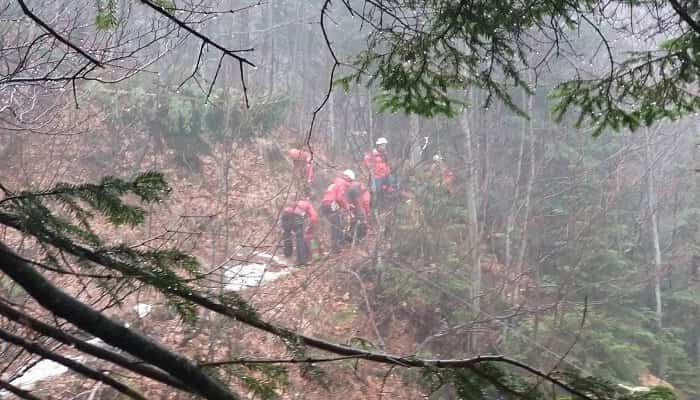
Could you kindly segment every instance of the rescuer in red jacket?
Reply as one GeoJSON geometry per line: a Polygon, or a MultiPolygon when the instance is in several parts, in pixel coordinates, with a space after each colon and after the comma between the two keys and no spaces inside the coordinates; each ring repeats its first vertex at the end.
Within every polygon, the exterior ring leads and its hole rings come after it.
{"type": "Polygon", "coordinates": [[[294,248],[294,243],[296,243],[297,255],[297,264],[302,265],[307,264],[311,259],[310,245],[318,220],[318,216],[312,204],[307,200],[291,201],[283,210],[281,218],[281,222],[283,233],[282,237],[284,249],[284,255],[291,258],[294,248]]]}
{"type": "Polygon", "coordinates": [[[288,151],[288,155],[293,163],[293,176],[296,182],[303,188],[305,193],[310,188],[313,182],[314,174],[312,155],[307,151],[293,148],[288,151]]]}
{"type": "Polygon", "coordinates": [[[376,140],[376,147],[366,154],[364,158],[364,164],[369,171],[370,175],[370,190],[376,194],[378,200],[382,198],[382,192],[387,191],[393,191],[395,188],[395,183],[391,168],[388,162],[387,153],[387,149],[388,139],[381,137],[376,140]]]}
{"type": "Polygon", "coordinates": [[[342,175],[334,179],[332,184],[327,189],[323,196],[321,209],[321,213],[327,218],[331,226],[331,251],[335,252],[339,250],[342,243],[345,229],[345,214],[349,208],[349,204],[346,198],[346,191],[350,185],[355,179],[355,173],[349,169],[344,171],[342,175]]]}

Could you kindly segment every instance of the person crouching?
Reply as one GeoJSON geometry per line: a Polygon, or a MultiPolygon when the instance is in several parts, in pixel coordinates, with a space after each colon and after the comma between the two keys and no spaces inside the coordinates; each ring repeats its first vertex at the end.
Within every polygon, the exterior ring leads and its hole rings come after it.
{"type": "Polygon", "coordinates": [[[345,233],[345,221],[344,216],[349,207],[345,193],[350,184],[355,180],[355,173],[351,170],[345,170],[341,176],[336,177],[323,195],[321,212],[328,220],[331,226],[331,251],[335,253],[340,250],[345,233]]]}
{"type": "Polygon", "coordinates": [[[350,230],[347,239],[352,245],[366,236],[367,231],[367,226],[369,221],[370,213],[371,194],[367,187],[360,182],[356,181],[350,184],[346,192],[346,196],[348,201],[351,220],[350,230]]]}

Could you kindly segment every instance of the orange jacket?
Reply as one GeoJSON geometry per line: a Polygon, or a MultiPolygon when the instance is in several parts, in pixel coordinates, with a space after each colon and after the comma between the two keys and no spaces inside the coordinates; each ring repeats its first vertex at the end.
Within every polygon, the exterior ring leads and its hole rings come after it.
{"type": "Polygon", "coordinates": [[[289,203],[284,209],[284,213],[292,213],[303,216],[308,217],[310,227],[314,227],[318,220],[318,215],[315,210],[312,204],[305,200],[300,200],[289,203]]]}
{"type": "Polygon", "coordinates": [[[322,206],[330,206],[334,201],[338,204],[340,208],[344,209],[348,209],[349,205],[346,199],[345,193],[347,189],[351,183],[348,179],[339,176],[334,179],[332,184],[328,187],[322,199],[322,206]]]}
{"type": "Polygon", "coordinates": [[[382,153],[375,149],[371,150],[373,151],[367,153],[364,158],[364,164],[373,174],[375,178],[382,178],[389,175],[391,173],[391,169],[388,163],[387,159],[386,154],[382,153]]]}
{"type": "Polygon", "coordinates": [[[352,182],[349,186],[346,192],[348,196],[346,197],[350,197],[350,194],[354,191],[353,195],[357,197],[354,199],[348,198],[349,202],[354,204],[364,216],[368,216],[370,212],[371,194],[367,187],[363,184],[359,182],[352,182]]]}
{"type": "Polygon", "coordinates": [[[455,180],[455,177],[453,173],[449,168],[445,167],[444,167],[442,172],[443,176],[443,183],[447,189],[450,193],[453,191],[453,184],[455,180]]]}

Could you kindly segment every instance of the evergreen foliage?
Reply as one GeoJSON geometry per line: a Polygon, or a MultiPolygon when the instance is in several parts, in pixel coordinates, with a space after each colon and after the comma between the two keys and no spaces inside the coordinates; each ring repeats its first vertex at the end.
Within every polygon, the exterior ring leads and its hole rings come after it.
{"type": "MultiPolygon", "coordinates": [[[[641,205],[648,201],[639,186],[628,181],[612,190],[609,173],[624,133],[609,135],[582,151],[575,132],[558,134],[557,140],[540,142],[532,135],[519,141],[485,123],[475,130],[475,148],[499,145],[499,157],[480,154],[479,163],[491,162],[478,178],[487,181],[489,173],[502,193],[487,193],[478,201],[479,237],[484,239],[483,255],[502,265],[498,232],[509,229],[500,217],[509,213],[510,203],[521,205],[523,178],[511,179],[516,156],[541,169],[535,179],[530,217],[508,232],[510,243],[528,243],[519,271],[508,270],[515,262],[498,271],[497,282],[474,282],[470,253],[476,250],[463,238],[470,229],[463,185],[452,194],[441,183],[440,174],[420,166],[406,182],[415,196],[410,204],[397,206],[391,214],[394,220],[379,219],[382,227],[387,227],[390,251],[374,259],[380,305],[393,313],[403,307],[412,310],[422,354],[453,354],[503,350],[537,365],[559,364],[580,368],[575,372],[556,370],[549,374],[592,399],[674,400],[673,390],[663,387],[630,392],[612,381],[635,383],[642,372],[658,373],[688,394],[697,396],[700,303],[697,299],[697,269],[679,272],[676,264],[663,277],[663,318],[653,312],[650,259],[641,205]],[[508,330],[508,341],[475,343],[476,331],[493,315],[500,316],[482,331],[508,330]],[[516,272],[531,278],[535,286],[505,290],[516,272]],[[564,361],[556,352],[541,354],[533,342],[544,337],[554,350],[567,356],[564,361]],[[522,158],[524,143],[538,141],[532,156],[522,158]],[[582,322],[579,306],[583,297],[588,299],[582,322]],[[476,307],[476,299],[489,295],[495,298],[476,307]],[[665,369],[654,358],[656,353],[665,354],[665,369]],[[593,371],[606,379],[590,377],[580,369],[593,371]],[[537,308],[554,302],[553,310],[537,308]]],[[[559,38],[601,13],[598,2],[548,0],[534,4],[508,0],[460,2],[444,0],[408,1],[393,0],[370,4],[362,19],[372,26],[367,48],[354,59],[356,70],[334,82],[348,89],[352,83],[369,83],[380,90],[375,99],[381,111],[404,111],[429,117],[458,115],[467,104],[461,92],[467,91],[488,108],[497,99],[519,117],[530,117],[514,94],[537,95],[535,88],[520,75],[530,64],[540,35],[559,38]]],[[[109,242],[95,230],[98,221],[124,229],[144,223],[145,205],[164,201],[170,189],[161,173],[149,172],[130,179],[107,177],[94,184],[59,184],[42,191],[6,192],[0,203],[0,223],[37,239],[42,248],[42,259],[34,264],[50,272],[67,273],[63,250],[70,252],[85,271],[114,273],[116,278],[97,279],[97,285],[117,302],[123,292],[143,283],[160,291],[185,322],[197,322],[193,284],[202,277],[198,259],[176,248],[157,249],[109,242]]],[[[666,118],[675,120],[697,111],[698,32],[680,24],[656,50],[633,53],[621,63],[612,63],[609,75],[587,79],[559,70],[552,72],[565,80],[551,94],[555,117],[563,122],[571,111],[577,112],[575,127],[592,126],[594,136],[609,128],[637,130],[666,118]]],[[[137,125],[154,145],[174,150],[177,162],[196,169],[200,156],[210,154],[214,146],[250,141],[269,133],[284,120],[290,101],[276,96],[245,110],[238,91],[214,88],[210,94],[188,83],[174,93],[136,78],[129,81],[124,92],[101,90],[97,96],[111,129],[137,125]]],[[[479,363],[469,369],[423,368],[424,383],[438,399],[443,388],[450,387],[449,399],[577,398],[558,388],[550,392],[541,381],[495,363],[479,363]]],[[[658,206],[660,215],[674,213],[674,226],[661,228],[662,240],[682,263],[697,252],[697,198],[691,195],[672,212],[670,204],[658,206]]],[[[232,377],[260,399],[276,399],[288,382],[286,368],[244,363],[219,370],[222,376],[232,377]]],[[[98,32],[114,32],[121,22],[115,0],[98,1],[94,24],[98,32]]],[[[218,305],[243,312],[235,315],[257,327],[264,325],[253,307],[236,294],[217,294],[218,305]]],[[[291,354],[301,359],[307,352],[298,333],[271,330],[283,338],[291,354]]],[[[173,1],[159,0],[152,2],[171,16],[179,13],[173,1]]],[[[465,137],[454,134],[455,124],[446,123],[448,142],[461,145],[465,137]]],[[[325,379],[324,371],[311,363],[304,367],[311,377],[325,379]]],[[[363,350],[380,351],[368,340],[354,340],[351,344],[363,350]]],[[[651,169],[633,158],[624,160],[638,171],[651,169]]],[[[658,6],[658,2],[611,2],[633,6],[658,6]]],[[[681,176],[681,167],[666,168],[667,176],[681,176]]],[[[514,132],[523,127],[505,122],[498,126],[514,132]]],[[[12,291],[6,280],[0,277],[0,285],[12,291]]]]}
{"type": "MultiPolygon", "coordinates": [[[[447,398],[455,398],[461,400],[477,400],[486,399],[513,400],[517,399],[534,400],[556,399],[561,400],[572,400],[582,398],[557,388],[549,388],[541,381],[523,379],[499,366],[492,363],[482,363],[470,368],[447,370],[440,370],[427,368],[422,371],[422,378],[424,383],[430,390],[430,398],[437,400],[447,398]],[[454,397],[445,396],[445,389],[454,393],[454,397]]],[[[565,371],[551,373],[559,380],[588,398],[594,400],[677,400],[676,396],[670,388],[658,386],[635,391],[601,378],[589,376],[583,376],[578,373],[565,371]]]]}
{"type": "Polygon", "coordinates": [[[215,89],[209,96],[195,85],[186,85],[178,89],[175,93],[168,91],[161,85],[148,84],[135,79],[125,91],[116,93],[100,89],[97,99],[107,111],[106,119],[113,129],[119,129],[126,126],[140,125],[148,133],[156,148],[168,148],[173,150],[175,159],[180,166],[196,171],[201,167],[199,156],[210,155],[215,144],[229,144],[235,141],[246,142],[269,134],[284,121],[289,103],[287,98],[278,96],[265,99],[257,99],[250,108],[238,102],[240,93],[232,90],[215,89]]]}
{"type": "MultiPolygon", "coordinates": [[[[375,28],[368,33],[367,46],[353,60],[354,71],[336,81],[348,90],[350,83],[366,82],[381,89],[377,99],[381,110],[403,111],[428,117],[440,115],[455,116],[464,104],[464,91],[479,89],[487,93],[482,105],[488,108],[494,99],[500,101],[518,115],[527,115],[513,98],[514,89],[533,92],[522,75],[525,70],[547,68],[547,75],[551,72],[549,57],[567,54],[572,48],[571,32],[593,31],[592,39],[606,49],[607,65],[599,64],[604,73],[588,77],[585,68],[563,76],[549,96],[555,100],[552,109],[559,121],[569,112],[577,114],[576,127],[592,126],[595,137],[606,129],[636,129],[666,118],[674,120],[697,111],[700,104],[694,86],[699,76],[697,55],[700,48],[700,38],[697,25],[688,28],[681,13],[669,15],[664,3],[615,1],[607,3],[585,0],[571,2],[549,0],[533,4],[509,0],[487,1],[469,1],[430,0],[413,2],[392,1],[368,4],[358,13],[367,24],[375,28]],[[648,40],[643,27],[626,31],[613,24],[596,26],[609,20],[613,8],[630,14],[645,13],[650,20],[640,19],[639,23],[662,26],[659,36],[664,41],[656,49],[631,52],[624,57],[614,56],[616,39],[625,35],[648,40]],[[545,54],[541,61],[532,54],[545,54]]],[[[693,6],[686,2],[682,6],[692,15],[693,6]]]]}
{"type": "MultiPolygon", "coordinates": [[[[60,183],[49,189],[35,192],[27,191],[9,195],[0,204],[0,221],[24,232],[30,233],[39,240],[62,249],[75,249],[84,246],[97,257],[105,257],[121,264],[125,267],[117,271],[126,279],[144,280],[154,287],[161,289],[169,303],[186,322],[193,323],[196,319],[196,309],[192,303],[170,293],[170,289],[177,288],[184,291],[189,290],[188,281],[199,277],[200,265],[196,258],[177,249],[168,248],[156,250],[135,248],[124,244],[108,245],[93,229],[93,219],[97,216],[103,217],[114,226],[127,225],[132,227],[143,223],[145,211],[141,206],[129,204],[123,200],[125,196],[132,195],[142,203],[152,203],[164,200],[170,189],[161,173],[150,171],[129,179],[106,177],[98,184],[74,184],[60,183]],[[70,217],[61,216],[61,210],[70,217]]],[[[118,283],[114,286],[108,285],[101,286],[116,300],[120,294],[113,289],[123,286],[118,283]]],[[[61,263],[48,252],[46,260],[60,271],[61,263]]]]}

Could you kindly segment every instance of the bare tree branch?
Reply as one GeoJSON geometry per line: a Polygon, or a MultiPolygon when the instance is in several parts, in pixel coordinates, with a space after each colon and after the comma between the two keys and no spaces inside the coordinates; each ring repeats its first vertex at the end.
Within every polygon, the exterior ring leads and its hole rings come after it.
{"type": "MultiPolygon", "coordinates": [[[[117,324],[66,294],[54,286],[29,266],[15,257],[10,249],[0,243],[0,269],[13,279],[46,308],[79,327],[101,338],[106,342],[120,348],[157,366],[183,380],[194,383],[187,375],[183,376],[180,363],[188,364],[189,374],[199,370],[183,357],[173,355],[160,345],[117,324]],[[165,359],[178,365],[162,365],[165,359]]],[[[171,287],[164,290],[217,313],[228,316],[248,325],[291,341],[343,356],[354,356],[375,362],[406,367],[459,368],[475,369],[477,364],[483,362],[497,362],[516,366],[536,376],[542,377],[569,392],[585,399],[591,399],[576,389],[561,381],[524,363],[499,355],[480,356],[464,360],[434,360],[400,356],[363,350],[300,334],[286,328],[261,320],[255,313],[216,302],[194,290],[171,287]]],[[[61,242],[46,236],[40,239],[68,252],[99,264],[138,275],[130,266],[72,243],[61,242]]],[[[22,230],[22,226],[18,225],[5,215],[0,214],[0,223],[22,230]]],[[[140,279],[147,281],[152,280],[143,271],[140,279]]],[[[221,397],[209,397],[217,399],[221,397]]]]}
{"type": "MultiPolygon", "coordinates": [[[[237,50],[232,50],[225,47],[190,26],[183,21],[176,17],[170,12],[161,6],[149,0],[141,0],[142,3],[166,17],[191,34],[207,44],[221,51],[224,55],[236,59],[242,72],[244,63],[252,67],[256,66],[246,58],[236,54],[236,52],[241,52],[252,51],[253,48],[237,50]]],[[[246,104],[248,107],[248,96],[243,74],[241,74],[241,81],[246,104]]],[[[215,77],[210,87],[210,92],[217,78],[215,77]]],[[[219,65],[217,72],[220,67],[219,65]]]]}
{"type": "Polygon", "coordinates": [[[0,269],[26,290],[44,307],[58,316],[69,321],[78,327],[100,338],[110,345],[119,348],[160,368],[196,388],[199,393],[209,399],[238,400],[239,396],[230,391],[220,383],[205,373],[195,364],[187,358],[171,351],[160,344],[114,321],[69,295],[53,285],[33,268],[14,256],[14,252],[0,242],[0,269]]]}
{"type": "Polygon", "coordinates": [[[69,368],[78,373],[90,378],[104,383],[112,387],[116,390],[134,399],[142,400],[146,400],[143,396],[131,388],[100,372],[86,366],[81,363],[55,353],[35,343],[26,341],[20,337],[10,333],[0,328],[0,338],[8,342],[21,347],[32,353],[61,364],[69,368]]]}
{"type": "Polygon", "coordinates": [[[673,8],[683,21],[685,21],[696,33],[700,35],[700,23],[696,21],[689,15],[688,10],[682,7],[677,0],[669,0],[673,8]]]}
{"type": "Polygon", "coordinates": [[[183,382],[161,371],[143,363],[142,361],[130,359],[119,354],[92,344],[42,322],[28,315],[16,310],[0,301],[0,314],[11,320],[27,327],[46,336],[51,337],[65,344],[72,346],[83,352],[108,361],[132,371],[178,389],[189,392],[195,392],[195,390],[186,386],[183,382]]]}
{"type": "Polygon", "coordinates": [[[76,45],[72,43],[67,39],[62,36],[30,10],[24,1],[25,0],[17,0],[17,1],[22,9],[23,13],[44,29],[49,32],[50,35],[54,37],[58,40],[76,51],[92,63],[99,67],[103,68],[102,63],[76,45]]]}
{"type": "Polygon", "coordinates": [[[313,150],[311,146],[311,140],[314,127],[318,114],[326,105],[332,93],[335,73],[337,68],[340,64],[339,60],[336,55],[329,38],[325,22],[326,14],[331,3],[331,0],[325,0],[321,9],[320,24],[326,46],[334,62],[331,69],[327,91],[322,101],[313,112],[306,140],[306,145],[309,151],[313,160],[313,150]]]}
{"type": "Polygon", "coordinates": [[[42,400],[42,399],[34,395],[30,392],[22,389],[10,383],[0,379],[0,388],[8,391],[12,393],[20,398],[27,400],[42,400]]]}

